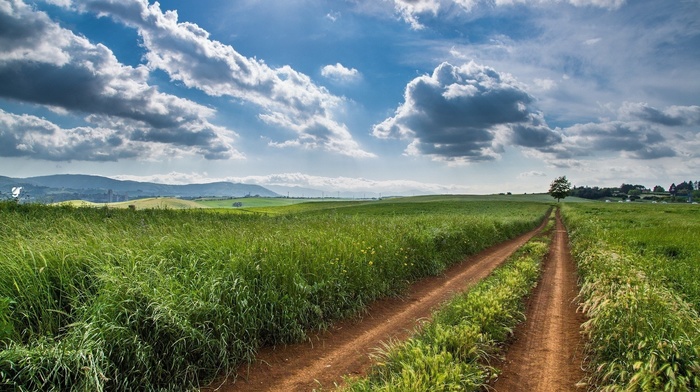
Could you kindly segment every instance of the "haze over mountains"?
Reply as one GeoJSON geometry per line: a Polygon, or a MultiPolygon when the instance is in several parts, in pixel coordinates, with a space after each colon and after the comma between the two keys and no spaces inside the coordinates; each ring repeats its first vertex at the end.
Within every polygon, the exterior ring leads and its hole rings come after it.
{"type": "Polygon", "coordinates": [[[259,185],[224,182],[217,182],[201,184],[174,185],[145,182],[117,180],[105,177],[88,175],[54,175],[24,178],[15,178],[0,176],[0,199],[8,198],[13,187],[23,186],[21,198],[37,202],[55,202],[78,199],[95,202],[115,202],[148,197],[170,197],[189,198],[212,197],[244,197],[249,196],[272,197],[279,197],[279,194],[259,185]]]}

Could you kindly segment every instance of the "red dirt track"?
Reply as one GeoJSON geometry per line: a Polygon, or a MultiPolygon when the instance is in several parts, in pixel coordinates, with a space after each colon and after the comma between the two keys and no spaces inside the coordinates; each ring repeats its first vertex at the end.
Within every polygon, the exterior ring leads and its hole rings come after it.
{"type": "Polygon", "coordinates": [[[576,272],[568,247],[568,236],[557,211],[556,234],[543,270],[541,280],[529,301],[525,323],[516,329],[514,340],[505,355],[505,362],[499,366],[503,371],[499,377],[492,385],[495,391],[530,391],[547,392],[570,391],[585,391],[585,386],[576,386],[585,377],[582,368],[583,357],[583,339],[579,332],[584,319],[583,313],[577,312],[576,296],[578,292],[576,272]]]}
{"type": "Polygon", "coordinates": [[[341,384],[343,375],[364,375],[371,364],[370,354],[384,342],[407,338],[422,319],[429,317],[434,309],[446,300],[470,287],[485,277],[501,264],[516,250],[541,230],[541,227],[513,239],[492,247],[449,268],[442,276],[428,278],[414,284],[403,299],[392,298],[380,300],[372,304],[362,319],[339,322],[328,330],[311,336],[307,342],[288,346],[265,348],[260,351],[255,362],[239,369],[237,379],[229,379],[212,385],[204,390],[228,392],[241,391],[310,391],[317,389],[332,390],[336,383],[341,384]]]}

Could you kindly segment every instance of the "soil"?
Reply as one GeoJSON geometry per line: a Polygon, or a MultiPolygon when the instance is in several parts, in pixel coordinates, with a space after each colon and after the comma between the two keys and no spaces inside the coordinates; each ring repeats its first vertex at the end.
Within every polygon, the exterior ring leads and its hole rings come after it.
{"type": "Polygon", "coordinates": [[[578,292],[576,270],[569,251],[567,233],[557,212],[556,232],[543,271],[541,280],[529,300],[525,323],[516,328],[513,342],[507,349],[503,363],[494,365],[502,369],[502,373],[496,381],[491,385],[495,391],[537,391],[541,392],[568,391],[583,391],[587,388],[581,381],[586,376],[582,368],[584,356],[584,342],[580,332],[580,326],[585,320],[584,315],[577,311],[576,297],[578,292]]]}
{"type": "Polygon", "coordinates": [[[422,320],[426,320],[439,305],[456,294],[465,290],[487,276],[516,250],[541,230],[543,226],[518,237],[485,250],[450,267],[442,276],[427,278],[411,286],[406,295],[401,298],[391,298],[375,301],[361,318],[339,322],[327,330],[310,336],[306,342],[287,346],[263,348],[258,353],[255,362],[237,369],[237,379],[232,376],[203,390],[228,392],[241,391],[298,391],[331,390],[343,381],[343,376],[360,376],[365,374],[371,364],[371,354],[385,342],[405,339],[409,337],[422,320]]]}

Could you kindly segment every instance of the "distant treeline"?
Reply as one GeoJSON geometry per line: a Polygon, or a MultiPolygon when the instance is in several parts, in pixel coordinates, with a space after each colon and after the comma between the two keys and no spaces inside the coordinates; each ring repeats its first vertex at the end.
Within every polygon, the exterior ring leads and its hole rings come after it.
{"type": "Polygon", "coordinates": [[[624,183],[618,187],[593,187],[587,186],[573,187],[570,192],[570,196],[572,196],[589,199],[599,199],[615,197],[620,197],[624,198],[643,195],[644,194],[651,194],[686,197],[691,195],[695,198],[700,198],[700,181],[684,181],[678,184],[672,183],[667,189],[660,185],[656,185],[652,188],[647,188],[646,186],[637,184],[628,184],[624,183]]]}

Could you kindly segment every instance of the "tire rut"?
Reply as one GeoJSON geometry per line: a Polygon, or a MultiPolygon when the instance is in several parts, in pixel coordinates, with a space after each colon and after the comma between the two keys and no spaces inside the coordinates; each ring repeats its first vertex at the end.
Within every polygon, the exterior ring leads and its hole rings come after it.
{"type": "Polygon", "coordinates": [[[579,328],[584,321],[584,315],[577,311],[576,297],[578,293],[576,270],[568,246],[568,235],[557,211],[556,233],[543,269],[541,280],[529,300],[526,315],[526,321],[516,329],[514,338],[505,355],[505,361],[501,364],[502,372],[498,379],[491,385],[495,391],[528,391],[549,392],[585,390],[585,386],[577,385],[586,375],[582,369],[584,344],[579,328]]]}

